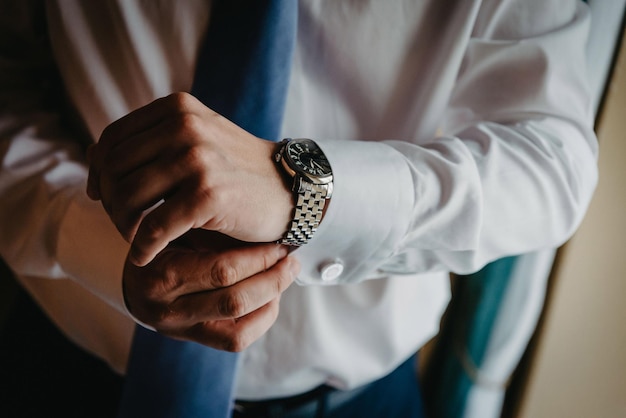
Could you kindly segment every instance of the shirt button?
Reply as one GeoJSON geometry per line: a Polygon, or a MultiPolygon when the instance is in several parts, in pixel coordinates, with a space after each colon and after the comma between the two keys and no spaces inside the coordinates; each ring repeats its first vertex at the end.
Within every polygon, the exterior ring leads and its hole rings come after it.
{"type": "Polygon", "coordinates": [[[326,261],[321,264],[319,268],[319,271],[321,275],[321,279],[326,282],[333,281],[337,279],[342,273],[344,269],[344,266],[341,260],[337,259],[326,261]]]}

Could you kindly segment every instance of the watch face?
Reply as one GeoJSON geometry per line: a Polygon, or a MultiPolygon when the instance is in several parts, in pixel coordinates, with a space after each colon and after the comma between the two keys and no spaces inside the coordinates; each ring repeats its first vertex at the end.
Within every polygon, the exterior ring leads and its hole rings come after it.
{"type": "Polygon", "coordinates": [[[330,165],[324,154],[314,141],[307,139],[294,139],[286,145],[286,154],[291,164],[295,170],[308,175],[319,178],[330,176],[332,172],[330,165]]]}

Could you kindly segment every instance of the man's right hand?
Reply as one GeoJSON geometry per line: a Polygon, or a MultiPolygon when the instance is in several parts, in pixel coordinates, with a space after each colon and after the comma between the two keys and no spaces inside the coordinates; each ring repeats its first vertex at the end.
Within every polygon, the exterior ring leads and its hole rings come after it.
{"type": "Polygon", "coordinates": [[[262,336],[277,319],[280,296],[294,280],[299,270],[299,263],[292,257],[287,257],[288,248],[275,244],[240,245],[233,247],[232,239],[223,235],[206,231],[192,231],[165,249],[150,263],[144,267],[138,267],[127,260],[124,270],[123,284],[126,304],[131,314],[140,321],[155,328],[158,332],[177,339],[194,341],[218,349],[229,351],[241,351],[262,336]]]}
{"type": "Polygon", "coordinates": [[[103,132],[99,141],[88,150],[90,165],[87,194],[99,200],[124,238],[131,243],[130,261],[140,266],[147,264],[172,241],[191,230],[200,228],[219,232],[246,242],[274,242],[282,238],[292,218],[294,201],[290,186],[274,160],[277,144],[254,136],[227,119],[216,113],[190,94],[176,93],[155,101],[134,111],[109,125],[103,132]]]}

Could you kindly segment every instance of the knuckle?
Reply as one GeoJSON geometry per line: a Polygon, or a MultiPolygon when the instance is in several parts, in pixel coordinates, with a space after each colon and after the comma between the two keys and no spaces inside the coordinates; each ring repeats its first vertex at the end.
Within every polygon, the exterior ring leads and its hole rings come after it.
{"type": "Polygon", "coordinates": [[[224,351],[233,352],[241,352],[247,348],[253,341],[246,335],[246,333],[240,330],[239,332],[234,332],[226,336],[222,343],[224,351]]]}
{"type": "Polygon", "coordinates": [[[164,235],[165,231],[163,226],[158,220],[151,216],[146,216],[141,223],[142,236],[146,241],[151,242],[156,242],[164,235]]]}
{"type": "Polygon", "coordinates": [[[198,182],[194,183],[194,189],[191,193],[193,200],[196,204],[195,207],[190,209],[195,215],[196,222],[196,227],[203,227],[218,231],[226,231],[229,226],[229,214],[232,210],[232,199],[225,195],[229,192],[224,188],[211,183],[210,176],[203,176],[198,182]]]}
{"type": "Polygon", "coordinates": [[[185,110],[190,108],[197,100],[190,94],[186,92],[175,92],[167,96],[166,100],[174,109],[179,110],[185,110]]]}
{"type": "Polygon", "coordinates": [[[144,306],[150,306],[155,308],[163,304],[169,299],[168,296],[170,292],[164,283],[162,270],[156,271],[152,266],[140,267],[133,266],[132,269],[143,272],[134,281],[132,290],[133,290],[134,295],[142,300],[144,306]]]}
{"type": "Polygon", "coordinates": [[[237,282],[238,274],[236,269],[229,260],[223,259],[217,259],[213,264],[211,270],[211,284],[216,288],[221,288],[229,286],[237,282]]]}
{"type": "Polygon", "coordinates": [[[142,293],[145,300],[147,304],[156,305],[160,302],[164,300],[167,293],[164,286],[162,280],[150,280],[145,283],[142,288],[142,293]]]}
{"type": "Polygon", "coordinates": [[[203,202],[203,207],[210,205],[217,207],[224,207],[222,205],[225,199],[222,195],[223,188],[219,187],[213,183],[211,176],[207,174],[199,177],[195,185],[195,190],[194,197],[199,202],[203,202]]]}
{"type": "Polygon", "coordinates": [[[238,318],[244,315],[246,311],[246,301],[241,292],[234,292],[232,291],[227,293],[219,299],[216,307],[219,315],[224,318],[238,318]]]}
{"type": "Polygon", "coordinates": [[[177,268],[171,263],[166,263],[163,268],[162,286],[170,293],[178,294],[178,290],[184,285],[184,281],[178,273],[177,268]]]}
{"type": "Polygon", "coordinates": [[[157,327],[169,321],[171,316],[175,314],[169,307],[168,298],[169,291],[161,274],[157,274],[151,267],[139,268],[132,266],[126,266],[123,284],[124,300],[129,310],[136,318],[145,323],[157,327]]]}
{"type": "Polygon", "coordinates": [[[182,161],[188,169],[195,170],[199,170],[199,169],[203,172],[205,167],[207,167],[208,163],[208,158],[203,149],[199,146],[191,145],[186,147],[182,155],[182,161]]]}
{"type": "Polygon", "coordinates": [[[202,322],[184,330],[185,338],[217,349],[229,352],[240,352],[246,349],[254,340],[248,334],[247,330],[236,326],[227,330],[220,327],[216,327],[214,322],[202,322]]]}

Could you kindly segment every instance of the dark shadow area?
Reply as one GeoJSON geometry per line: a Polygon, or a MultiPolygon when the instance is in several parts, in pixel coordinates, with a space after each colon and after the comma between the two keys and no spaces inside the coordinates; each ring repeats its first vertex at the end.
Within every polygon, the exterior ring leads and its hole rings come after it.
{"type": "Polygon", "coordinates": [[[0,278],[2,295],[3,320],[0,325],[0,416],[9,418],[70,417],[86,417],[95,418],[114,417],[121,392],[123,379],[109,369],[107,365],[77,347],[61,334],[32,300],[15,282],[7,268],[3,264],[0,278]]]}

